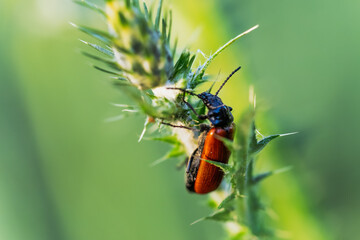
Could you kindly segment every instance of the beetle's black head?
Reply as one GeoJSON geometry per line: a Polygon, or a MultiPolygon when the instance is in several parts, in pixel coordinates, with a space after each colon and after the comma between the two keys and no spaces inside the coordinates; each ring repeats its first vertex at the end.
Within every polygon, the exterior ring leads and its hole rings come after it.
{"type": "Polygon", "coordinates": [[[226,127],[230,126],[234,119],[232,113],[231,114],[232,109],[231,107],[224,105],[221,99],[217,96],[207,92],[204,92],[198,95],[197,95],[203,102],[208,109],[208,113],[207,115],[210,122],[216,127],[226,127]]]}
{"type": "Polygon", "coordinates": [[[201,99],[208,109],[215,108],[216,108],[223,105],[223,103],[221,99],[219,97],[208,92],[204,92],[202,93],[197,95],[197,97],[201,99]]]}

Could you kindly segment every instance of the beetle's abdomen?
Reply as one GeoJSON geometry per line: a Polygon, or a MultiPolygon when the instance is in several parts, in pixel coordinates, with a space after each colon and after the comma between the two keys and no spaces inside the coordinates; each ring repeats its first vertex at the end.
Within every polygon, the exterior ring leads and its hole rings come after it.
{"type": "Polygon", "coordinates": [[[231,152],[227,148],[222,141],[217,139],[215,135],[229,139],[233,141],[234,128],[232,124],[229,128],[213,128],[208,132],[205,140],[203,149],[201,155],[201,159],[194,186],[194,192],[199,194],[203,194],[208,193],[217,189],[221,182],[224,174],[221,169],[209,163],[201,160],[203,159],[225,163],[227,163],[229,159],[231,152]]]}

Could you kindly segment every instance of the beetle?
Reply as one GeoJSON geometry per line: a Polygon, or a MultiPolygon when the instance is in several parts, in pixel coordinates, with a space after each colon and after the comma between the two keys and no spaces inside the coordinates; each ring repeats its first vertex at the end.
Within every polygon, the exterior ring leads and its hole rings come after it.
{"type": "MultiPolygon", "coordinates": [[[[201,125],[200,130],[201,133],[198,140],[198,146],[189,158],[186,170],[186,188],[191,192],[199,194],[205,194],[215,190],[218,188],[222,180],[224,173],[220,168],[212,164],[201,160],[209,160],[224,163],[228,163],[231,152],[219,138],[220,137],[233,140],[234,136],[234,130],[235,126],[233,122],[232,108],[222,103],[221,98],[217,96],[220,91],[226,83],[241,67],[237,67],[226,79],[215,94],[215,95],[208,92],[197,94],[182,88],[168,88],[171,89],[183,91],[183,101],[197,116],[201,120],[209,119],[211,125],[201,125]],[[198,97],[205,105],[208,110],[207,115],[199,115],[189,103],[185,101],[185,93],[198,97]]],[[[163,123],[173,127],[179,127],[193,130],[192,128],[184,126],[178,126],[167,123],[163,123]]]]}

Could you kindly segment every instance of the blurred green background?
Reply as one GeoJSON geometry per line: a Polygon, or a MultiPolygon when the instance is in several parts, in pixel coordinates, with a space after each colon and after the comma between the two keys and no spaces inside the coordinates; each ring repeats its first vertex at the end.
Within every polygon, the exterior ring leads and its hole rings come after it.
{"type": "MultiPolygon", "coordinates": [[[[205,205],[207,197],[188,194],[184,189],[183,172],[175,170],[175,162],[171,161],[152,168],[148,165],[168,151],[168,146],[161,143],[144,141],[138,144],[137,140],[143,127],[144,115],[106,124],[105,119],[118,115],[120,111],[108,103],[131,103],[110,85],[107,76],[90,67],[90,60],[78,53],[85,48],[77,39],[89,39],[69,25],[68,21],[105,28],[105,24],[99,16],[68,1],[52,0],[4,1],[0,2],[0,237],[5,240],[122,239],[220,239],[226,236],[219,225],[212,222],[205,222],[190,226],[191,222],[211,212],[205,205]]],[[[359,42],[360,2],[345,0],[286,1],[214,0],[183,1],[167,0],[167,4],[174,10],[175,32],[183,46],[190,43],[193,51],[200,49],[207,54],[214,51],[229,39],[256,24],[261,27],[235,44],[214,62],[211,68],[213,74],[221,73],[221,79],[239,65],[243,66],[242,72],[228,84],[222,93],[223,100],[233,107],[238,116],[245,107],[249,84],[254,85],[258,98],[258,127],[263,134],[299,131],[298,135],[278,140],[266,149],[259,160],[258,171],[293,165],[293,171],[267,179],[262,189],[265,204],[271,207],[275,225],[283,237],[293,239],[357,239],[360,213],[359,163],[356,151],[360,132],[359,92],[360,88],[358,65],[360,53],[359,42]]]]}

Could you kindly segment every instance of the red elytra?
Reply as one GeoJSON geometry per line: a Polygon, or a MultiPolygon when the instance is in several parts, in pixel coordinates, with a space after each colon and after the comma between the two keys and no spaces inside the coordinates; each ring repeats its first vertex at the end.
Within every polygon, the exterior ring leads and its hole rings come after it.
{"type": "Polygon", "coordinates": [[[222,137],[233,141],[234,133],[234,125],[229,126],[231,127],[225,128],[215,127],[209,130],[204,141],[200,158],[198,169],[196,176],[195,182],[193,184],[193,192],[200,194],[205,194],[215,190],[218,188],[223,178],[224,173],[220,168],[203,160],[204,159],[224,163],[228,163],[229,158],[231,153],[221,140],[215,137],[217,136],[222,137]]]}

